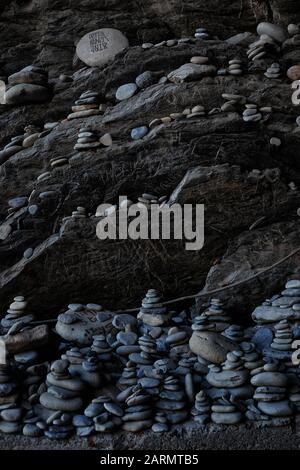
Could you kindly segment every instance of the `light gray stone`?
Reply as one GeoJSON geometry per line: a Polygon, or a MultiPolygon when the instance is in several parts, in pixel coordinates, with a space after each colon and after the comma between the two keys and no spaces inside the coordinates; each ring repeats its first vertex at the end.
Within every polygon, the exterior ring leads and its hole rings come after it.
{"type": "Polygon", "coordinates": [[[95,66],[103,66],[115,57],[116,54],[127,48],[129,44],[127,39],[121,31],[111,28],[104,28],[87,33],[85,36],[84,35],[78,43],[76,48],[76,52],[79,58],[87,65],[92,67],[95,66]]]}

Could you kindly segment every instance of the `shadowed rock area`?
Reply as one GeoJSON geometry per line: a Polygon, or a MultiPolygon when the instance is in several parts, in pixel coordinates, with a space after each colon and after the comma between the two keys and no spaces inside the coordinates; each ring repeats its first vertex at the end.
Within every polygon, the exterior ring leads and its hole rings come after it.
{"type": "MultiPolygon", "coordinates": [[[[255,39],[256,23],[268,20],[284,25],[299,20],[300,7],[296,1],[241,1],[232,2],[176,1],[143,3],[115,1],[101,7],[95,1],[49,2],[24,2],[5,1],[0,11],[1,38],[0,77],[4,79],[31,63],[48,70],[51,98],[43,103],[20,106],[0,105],[0,143],[2,148],[30,124],[42,130],[45,123],[59,122],[52,130],[36,140],[34,145],[2,159],[0,167],[0,309],[5,310],[14,295],[20,293],[29,299],[33,312],[42,318],[61,312],[69,302],[98,302],[112,309],[136,307],[149,285],[163,291],[167,299],[213,289],[242,280],[271,265],[297,248],[299,237],[299,156],[300,128],[294,124],[300,108],[291,103],[291,80],[285,76],[287,68],[296,64],[300,53],[300,45],[284,42],[279,55],[273,52],[259,61],[247,62],[247,46],[255,39]],[[199,252],[186,251],[182,241],[100,241],[96,236],[95,210],[102,202],[116,204],[121,194],[135,201],[144,191],[167,196],[172,202],[205,204],[205,245],[199,252]],[[75,46],[83,34],[101,27],[119,28],[129,40],[130,46],[102,68],[88,68],[76,57],[75,46]],[[180,83],[157,83],[159,77],[166,76],[195,56],[207,56],[215,69],[227,68],[229,60],[237,57],[242,61],[243,75],[218,75],[180,83]],[[243,105],[214,114],[208,112],[225,104],[221,93],[242,95],[259,107],[273,107],[260,122],[246,122],[242,119],[243,105]],[[70,120],[66,118],[75,102],[86,89],[96,91],[107,107],[104,114],[70,120]],[[197,105],[204,106],[207,115],[159,123],[142,139],[134,141],[129,136],[133,128],[149,124],[154,119],[180,112],[197,105]],[[113,142],[112,146],[80,152],[73,149],[81,127],[91,127],[101,134],[110,133],[113,142]],[[157,73],[156,83],[118,103],[115,96],[118,86],[133,82],[138,75],[147,70],[157,73]],[[211,40],[142,49],[141,43],[192,36],[199,24],[210,32],[211,40]],[[270,80],[264,76],[265,70],[275,61],[280,63],[283,73],[281,80],[270,80]],[[30,203],[7,215],[8,201],[19,196],[30,197],[30,203]],[[85,207],[91,218],[63,221],[79,206],[85,207]],[[68,165],[52,168],[49,162],[58,157],[68,158],[68,165]],[[231,36],[248,30],[250,35],[234,40],[225,40],[231,36]],[[281,140],[281,146],[270,145],[270,139],[275,136],[281,140]],[[51,170],[50,178],[38,180],[39,175],[51,170]],[[35,249],[31,257],[22,256],[28,248],[35,249]],[[28,206],[39,207],[34,215],[28,212],[28,206]],[[252,171],[259,170],[259,179],[252,171]],[[45,193],[52,196],[41,198],[45,193]]],[[[221,294],[235,313],[246,317],[262,299],[276,291],[288,276],[299,274],[299,255],[247,284],[221,294]]]]}

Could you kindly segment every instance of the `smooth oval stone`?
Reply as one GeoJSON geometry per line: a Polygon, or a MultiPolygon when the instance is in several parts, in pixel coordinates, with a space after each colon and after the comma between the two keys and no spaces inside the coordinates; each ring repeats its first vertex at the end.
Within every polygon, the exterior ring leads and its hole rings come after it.
{"type": "Polygon", "coordinates": [[[119,87],[116,92],[116,99],[120,101],[122,101],[128,99],[133,96],[136,92],[138,88],[136,84],[134,83],[129,83],[119,87]]]}
{"type": "Polygon", "coordinates": [[[291,280],[287,282],[285,286],[286,289],[293,288],[300,288],[300,280],[291,280]]]}
{"type": "Polygon", "coordinates": [[[286,387],[288,382],[288,379],[286,375],[282,373],[276,372],[262,372],[253,376],[251,379],[251,384],[255,386],[267,386],[286,387]]]}
{"type": "Polygon", "coordinates": [[[33,437],[40,437],[43,433],[43,432],[37,425],[33,424],[26,424],[23,428],[23,434],[24,436],[33,437]]]}
{"type": "Polygon", "coordinates": [[[175,333],[174,333],[167,336],[166,341],[167,344],[170,344],[179,342],[187,338],[188,336],[188,334],[184,331],[180,331],[175,333]]]}
{"type": "Polygon", "coordinates": [[[218,333],[206,331],[195,331],[190,339],[189,344],[191,351],[195,354],[210,362],[214,363],[219,364],[223,363],[226,359],[227,353],[235,350],[239,350],[239,346],[234,342],[218,333]]]}
{"type": "Polygon", "coordinates": [[[39,356],[37,352],[35,351],[29,351],[20,353],[14,355],[16,362],[23,364],[29,364],[33,363],[38,360],[39,356]]]}
{"type": "Polygon", "coordinates": [[[138,432],[143,430],[148,429],[152,426],[153,422],[152,420],[141,420],[143,421],[139,421],[127,422],[123,424],[122,429],[129,432],[138,432]]]}
{"type": "Polygon", "coordinates": [[[32,84],[26,84],[18,84],[13,86],[8,90],[7,90],[5,94],[6,104],[16,105],[21,104],[34,103],[39,102],[46,101],[50,98],[50,94],[49,89],[43,86],[32,84]]]}
{"type": "Polygon", "coordinates": [[[139,379],[138,383],[144,388],[149,388],[158,387],[160,383],[160,381],[156,379],[152,378],[145,377],[140,379],[139,379]]]}
{"type": "Polygon", "coordinates": [[[104,65],[114,58],[116,54],[127,48],[129,44],[127,39],[121,31],[111,28],[103,28],[88,33],[84,36],[81,39],[78,43],[76,48],[76,52],[79,58],[87,65],[92,67],[95,66],[100,66],[104,65]]]}
{"type": "Polygon", "coordinates": [[[95,429],[94,425],[90,426],[82,427],[77,427],[76,431],[76,435],[80,437],[87,437],[93,434],[95,430],[95,429]]]}
{"type": "Polygon", "coordinates": [[[288,416],[292,415],[292,410],[290,407],[288,400],[281,400],[283,401],[269,402],[259,402],[257,405],[260,410],[267,415],[272,416],[288,416]]]}
{"type": "Polygon", "coordinates": [[[123,422],[138,421],[147,419],[151,417],[152,415],[152,410],[150,409],[145,409],[147,410],[133,412],[127,413],[122,417],[123,422]]]}
{"type": "Polygon", "coordinates": [[[103,404],[99,403],[91,403],[86,409],[85,408],[84,415],[88,417],[93,418],[99,415],[103,412],[104,408],[103,404]]]}
{"type": "Polygon", "coordinates": [[[173,424],[177,424],[187,420],[189,415],[189,411],[185,409],[178,411],[173,411],[169,413],[166,413],[166,418],[167,416],[168,423],[173,424]]]}
{"type": "Polygon", "coordinates": [[[29,248],[25,250],[23,254],[23,257],[26,259],[28,259],[32,257],[34,251],[33,248],[29,248]]]}
{"type": "Polygon", "coordinates": [[[248,371],[242,370],[224,370],[220,372],[209,372],[206,378],[209,384],[215,387],[220,388],[224,388],[239,387],[245,384],[247,380],[249,375],[248,371]]]}
{"type": "Polygon", "coordinates": [[[117,404],[108,402],[109,403],[104,403],[104,408],[110,413],[116,416],[122,417],[124,413],[122,408],[118,405],[117,404]]]}
{"type": "Polygon", "coordinates": [[[36,215],[39,209],[40,208],[36,205],[30,205],[28,208],[28,210],[29,214],[33,216],[36,215]]]}
{"type": "Polygon", "coordinates": [[[178,391],[174,391],[162,390],[159,395],[161,398],[173,401],[180,401],[184,399],[184,392],[180,390],[178,391]]]}
{"type": "Polygon", "coordinates": [[[14,198],[13,198],[8,201],[8,205],[13,208],[16,209],[20,208],[24,206],[28,203],[28,198],[26,197],[16,197],[14,198]]]}
{"type": "Polygon", "coordinates": [[[2,421],[4,422],[0,422],[0,432],[7,434],[10,434],[21,433],[23,425],[17,422],[10,422],[2,421]]]}
{"type": "Polygon", "coordinates": [[[163,423],[156,423],[151,427],[152,431],[158,433],[167,432],[169,429],[168,425],[163,423]]]}
{"type": "Polygon", "coordinates": [[[150,71],[146,71],[141,74],[137,76],[135,81],[138,87],[142,89],[150,86],[154,84],[156,80],[155,78],[155,74],[152,74],[154,73],[150,71]]]}
{"type": "Polygon", "coordinates": [[[185,406],[186,405],[184,401],[172,401],[164,399],[159,399],[156,404],[157,404],[157,407],[162,410],[174,411],[183,409],[185,406]]]}
{"type": "MultiPolygon", "coordinates": [[[[136,333],[132,332],[124,332],[122,331],[117,334],[117,340],[121,342],[122,344],[127,346],[130,345],[134,345],[137,341],[138,337],[136,333]]],[[[133,350],[132,352],[134,352],[133,350]]]]}
{"type": "Polygon", "coordinates": [[[132,129],[131,133],[131,137],[133,140],[137,140],[143,138],[146,134],[147,136],[148,131],[148,127],[146,126],[142,126],[140,127],[139,127],[132,129]]]}
{"type": "Polygon", "coordinates": [[[72,398],[67,400],[63,400],[55,397],[49,393],[45,391],[40,397],[40,403],[46,408],[53,410],[63,411],[70,412],[77,411],[81,409],[83,403],[81,398],[80,397],[72,398]]]}
{"type": "Polygon", "coordinates": [[[258,24],[257,28],[257,32],[260,36],[265,34],[273,39],[277,42],[280,43],[284,42],[287,37],[286,31],[281,27],[277,25],[267,22],[262,22],[258,24]]]}
{"type": "Polygon", "coordinates": [[[48,374],[47,377],[47,382],[52,385],[59,387],[64,388],[71,391],[78,392],[83,391],[85,388],[85,384],[80,379],[76,378],[58,380],[53,377],[52,374],[48,374]]]}
{"type": "Polygon", "coordinates": [[[13,409],[8,409],[1,411],[0,415],[3,420],[11,422],[17,422],[21,420],[23,412],[22,408],[11,408],[13,409]]]}
{"type": "Polygon", "coordinates": [[[72,422],[75,427],[83,427],[92,426],[93,424],[93,420],[90,418],[84,415],[74,415],[73,418],[72,422]]]}
{"type": "Polygon", "coordinates": [[[116,350],[116,352],[117,354],[126,356],[132,354],[132,353],[136,353],[140,351],[140,346],[138,345],[130,345],[126,346],[122,345],[124,346],[119,346],[116,350]]]}
{"type": "Polygon", "coordinates": [[[214,413],[214,411],[211,415],[211,420],[216,424],[237,424],[241,422],[242,417],[241,413],[237,411],[238,412],[228,413],[214,413]]]}

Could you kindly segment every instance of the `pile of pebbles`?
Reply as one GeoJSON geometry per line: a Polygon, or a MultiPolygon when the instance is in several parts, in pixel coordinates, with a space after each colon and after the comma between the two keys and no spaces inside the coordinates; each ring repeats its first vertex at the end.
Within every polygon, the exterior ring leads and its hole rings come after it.
{"type": "Polygon", "coordinates": [[[195,30],[194,37],[198,40],[207,40],[211,39],[211,35],[209,33],[206,28],[200,27],[195,30]]]}
{"type": "Polygon", "coordinates": [[[210,420],[210,416],[211,408],[209,399],[205,391],[203,390],[199,390],[201,391],[197,393],[195,397],[195,401],[194,406],[191,411],[191,415],[193,416],[193,420],[197,422],[202,425],[207,424],[210,420]]]}
{"type": "Polygon", "coordinates": [[[88,127],[84,127],[79,130],[79,132],[77,142],[74,147],[74,150],[88,150],[96,148],[99,148],[101,145],[99,141],[99,137],[97,132],[88,127]]]}
{"type": "Polygon", "coordinates": [[[274,336],[273,341],[271,344],[271,348],[276,351],[287,351],[291,352],[292,350],[293,335],[289,324],[287,320],[282,320],[277,324],[275,326],[275,338],[274,336]]]}
{"type": "Polygon", "coordinates": [[[242,60],[238,59],[239,58],[235,58],[229,61],[228,72],[230,75],[237,76],[242,75],[243,72],[242,67],[242,60]]]}
{"type": "Polygon", "coordinates": [[[239,424],[242,419],[242,413],[238,409],[236,405],[232,401],[230,395],[226,395],[214,402],[211,408],[212,412],[211,417],[212,422],[216,424],[239,424]]]}
{"type": "Polygon", "coordinates": [[[86,208],[79,206],[72,212],[71,218],[72,217],[74,219],[83,219],[87,218],[87,215],[86,208]]]}
{"type": "Polygon", "coordinates": [[[221,107],[220,111],[225,112],[234,112],[238,110],[236,109],[242,106],[242,105],[246,103],[246,99],[243,95],[233,94],[224,93],[223,92],[222,97],[225,101],[225,102],[221,107]]]}
{"type": "Polygon", "coordinates": [[[209,325],[211,325],[213,330],[217,332],[221,332],[230,326],[230,318],[227,314],[223,309],[224,305],[223,300],[212,298],[209,307],[201,314],[200,318],[208,322],[209,325]]]}
{"type": "Polygon", "coordinates": [[[243,113],[243,120],[246,122],[256,122],[262,120],[263,116],[261,112],[259,110],[257,105],[255,104],[247,103],[245,106],[246,108],[243,113]]]}
{"type": "Polygon", "coordinates": [[[138,314],[137,318],[142,321],[146,325],[152,327],[165,326],[169,321],[170,317],[170,313],[167,309],[162,302],[162,298],[159,292],[155,289],[149,289],[145,297],[142,301],[142,305],[138,314]]]}
{"type": "Polygon", "coordinates": [[[22,420],[23,410],[16,404],[18,400],[18,385],[14,379],[11,369],[8,364],[0,364],[0,425],[0,431],[7,434],[16,433],[22,432],[22,420]]]}
{"type": "Polygon", "coordinates": [[[48,123],[44,124],[44,128],[42,130],[34,125],[27,125],[24,129],[24,133],[16,136],[12,137],[9,143],[5,145],[3,149],[0,152],[0,164],[1,164],[8,160],[12,156],[21,151],[27,148],[32,147],[37,140],[44,137],[50,133],[52,129],[58,125],[56,121],[55,123],[48,123]]]}
{"type": "Polygon", "coordinates": [[[2,319],[0,323],[2,328],[5,333],[12,333],[12,328],[18,328],[19,324],[22,329],[28,325],[34,320],[34,316],[31,314],[26,314],[26,308],[28,303],[23,296],[15,296],[13,303],[9,307],[6,314],[2,319]]]}
{"type": "Polygon", "coordinates": [[[177,424],[184,421],[188,418],[189,413],[189,409],[186,398],[185,393],[179,380],[176,376],[170,375],[164,379],[162,391],[159,394],[159,399],[155,402],[156,409],[160,412],[164,413],[168,423],[171,424],[177,424]]]}
{"type": "Polygon", "coordinates": [[[122,423],[122,417],[124,413],[122,407],[118,404],[113,402],[109,396],[100,396],[93,400],[91,404],[99,405],[103,407],[102,412],[93,418],[95,425],[95,431],[100,432],[108,432],[113,431],[121,427],[122,423]]]}
{"type": "Polygon", "coordinates": [[[70,364],[68,360],[62,359],[54,362],[51,366],[51,371],[47,376],[46,383],[48,387],[46,392],[40,396],[40,402],[46,409],[68,413],[79,411],[83,405],[83,401],[81,396],[85,389],[85,384],[77,377],[72,377],[68,369],[70,364]]]}
{"type": "Polygon", "coordinates": [[[196,118],[202,118],[206,116],[206,111],[204,106],[199,104],[192,107],[186,108],[183,111],[179,112],[170,113],[170,115],[159,118],[156,118],[151,121],[150,122],[148,127],[151,129],[162,124],[169,124],[173,121],[183,120],[187,119],[196,118]]]}
{"type": "MultiPolygon", "coordinates": [[[[57,348],[61,358],[51,363],[40,358],[44,352],[28,348],[17,354],[10,353],[7,365],[0,365],[0,431],[7,433],[19,433],[31,437],[45,436],[51,439],[65,439],[75,434],[80,437],[87,437],[100,432],[111,432],[121,429],[130,432],[138,432],[149,429],[157,433],[167,432],[172,426],[192,418],[198,424],[205,425],[210,422],[227,425],[238,424],[242,421],[265,421],[272,425],[287,424],[300,409],[300,387],[298,383],[298,368],[291,362],[292,326],[298,311],[300,292],[300,280],[293,279],[287,282],[282,294],[266,300],[258,312],[286,315],[291,309],[292,319],[284,318],[280,321],[272,321],[272,327],[245,328],[232,324],[221,300],[213,298],[205,311],[193,319],[192,330],[200,335],[202,347],[213,352],[210,359],[192,351],[190,319],[183,315],[173,315],[163,304],[161,295],[156,289],[150,289],[143,300],[141,311],[137,318],[128,314],[109,315],[96,304],[87,304],[88,311],[103,322],[111,318],[109,330],[98,327],[98,334],[92,334],[89,342],[64,339],[57,348]],[[215,353],[217,347],[223,353],[220,360],[215,353]],[[276,334],[272,339],[272,329],[276,334]]],[[[74,328],[79,319],[75,315],[88,315],[85,306],[71,303],[64,319],[70,318],[69,328],[74,328]]],[[[17,296],[10,309],[19,317],[26,317],[26,301],[17,296]]],[[[5,327],[17,328],[14,323],[5,327]]]]}
{"type": "Polygon", "coordinates": [[[99,93],[89,90],[80,95],[79,99],[74,102],[76,103],[72,107],[72,113],[67,116],[67,119],[70,120],[78,118],[83,118],[91,116],[98,115],[104,113],[106,109],[106,105],[100,103],[100,98],[99,93]]]}
{"type": "Polygon", "coordinates": [[[126,398],[125,403],[124,415],[122,417],[122,423],[123,421],[122,429],[126,431],[133,432],[137,432],[151,428],[153,423],[153,400],[151,396],[138,385],[134,387],[129,396],[126,398]]]}
{"type": "Polygon", "coordinates": [[[275,363],[264,364],[264,367],[256,370],[251,379],[251,384],[256,387],[255,392],[253,397],[260,412],[269,417],[288,417],[292,415],[292,410],[289,402],[287,398],[288,375],[278,371],[278,365],[275,363]]]}
{"type": "Polygon", "coordinates": [[[272,63],[270,67],[269,66],[264,74],[267,78],[272,79],[276,79],[281,78],[282,74],[281,69],[281,67],[279,63],[272,63]]]}

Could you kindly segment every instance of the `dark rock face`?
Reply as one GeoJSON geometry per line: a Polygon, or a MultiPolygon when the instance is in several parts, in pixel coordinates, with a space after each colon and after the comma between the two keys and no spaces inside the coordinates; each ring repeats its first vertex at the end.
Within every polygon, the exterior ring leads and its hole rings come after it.
{"type": "MultiPolygon", "coordinates": [[[[31,63],[48,68],[53,96],[48,102],[23,106],[0,106],[0,149],[14,136],[22,134],[25,126],[31,124],[43,127],[44,122],[61,121],[50,133],[37,140],[33,146],[19,152],[0,165],[0,229],[7,215],[8,200],[17,196],[31,196],[30,204],[39,206],[35,216],[22,207],[6,221],[12,228],[10,235],[0,243],[0,310],[4,310],[13,296],[21,292],[31,300],[32,309],[42,317],[57,313],[69,302],[98,302],[112,309],[137,306],[148,286],[159,288],[169,298],[196,293],[205,285],[203,292],[241,280],[274,263],[299,245],[300,224],[297,209],[300,205],[300,167],[299,158],[300,128],[294,124],[299,111],[291,103],[291,83],[289,79],[269,80],[264,76],[265,69],[278,58],[272,57],[249,65],[248,71],[242,76],[216,76],[186,83],[156,84],[117,104],[114,91],[121,85],[133,82],[138,75],[147,70],[166,75],[189,61],[192,56],[207,55],[216,69],[227,67],[230,59],[239,56],[247,70],[246,46],[219,40],[143,50],[140,45],[144,42],[191,36],[197,26],[205,26],[212,35],[225,38],[243,31],[254,32],[258,21],[269,20],[283,24],[300,21],[300,7],[297,1],[194,1],[143,2],[138,9],[135,1],[30,1],[23,4],[6,0],[0,8],[1,43],[0,76],[4,78],[31,63]],[[145,191],[168,195],[177,203],[205,203],[205,245],[199,252],[186,251],[182,241],[101,241],[96,238],[96,218],[61,221],[80,205],[93,215],[98,205],[104,202],[116,204],[120,195],[126,195],[134,201],[145,191]],[[273,106],[273,113],[262,122],[245,124],[239,112],[225,112],[200,119],[193,118],[156,126],[143,140],[131,141],[131,128],[148,125],[151,120],[200,104],[208,111],[225,103],[221,96],[224,92],[244,95],[259,106],[273,106]],[[131,47],[119,54],[114,61],[102,68],[86,68],[75,56],[75,45],[84,34],[100,27],[117,27],[128,37],[131,47]],[[97,91],[109,107],[104,114],[83,119],[65,120],[74,102],[87,89],[97,91]],[[112,147],[78,153],[74,149],[79,129],[88,126],[113,136],[112,147]],[[52,170],[50,179],[37,181],[37,177],[50,169],[50,160],[61,156],[69,158],[69,164],[52,170]],[[272,136],[280,137],[283,143],[278,149],[269,145],[272,136]],[[36,249],[28,260],[22,256],[28,246],[36,249]],[[73,76],[70,83],[58,78],[61,73],[73,76]],[[259,181],[253,180],[252,169],[261,170],[259,181]],[[53,195],[41,201],[40,194],[49,191],[53,195]],[[292,181],[297,187],[293,190],[289,185],[292,181]]],[[[238,313],[249,313],[256,303],[279,289],[287,276],[299,273],[300,254],[254,281],[222,295],[238,313]]],[[[284,68],[296,64],[300,53],[300,45],[283,48],[280,60],[284,68]]]]}

